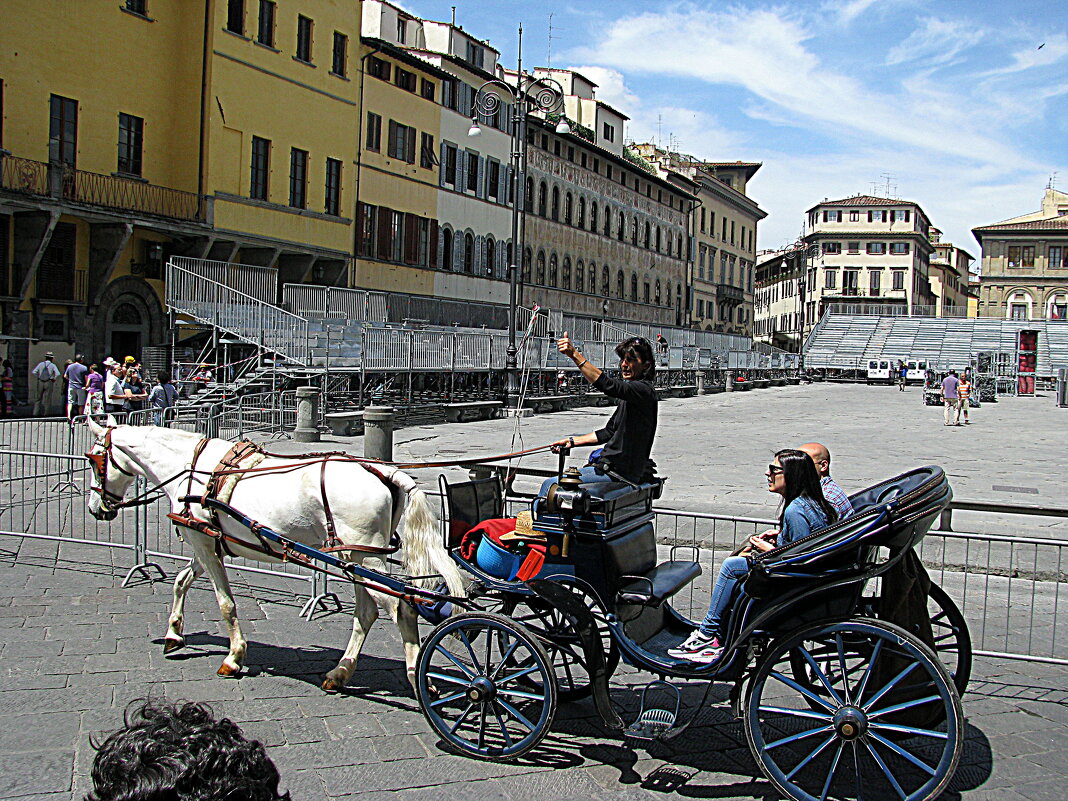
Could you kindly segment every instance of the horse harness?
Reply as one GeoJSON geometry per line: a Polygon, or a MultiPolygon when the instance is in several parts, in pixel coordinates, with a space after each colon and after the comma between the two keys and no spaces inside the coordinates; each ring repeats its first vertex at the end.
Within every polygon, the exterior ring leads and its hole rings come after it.
{"type": "MultiPolygon", "coordinates": [[[[280,454],[273,454],[247,440],[234,443],[207,476],[203,493],[197,496],[192,489],[195,474],[206,472],[196,467],[210,439],[203,438],[196,444],[189,469],[183,511],[166,515],[178,525],[194,529],[214,539],[217,556],[237,556],[229,545],[256,549],[253,543],[225,533],[217,509],[204,503],[208,498],[228,505],[239,481],[251,474],[286,472],[314,465],[315,461],[268,467],[258,466],[268,456],[287,458],[280,454]],[[208,519],[198,518],[189,507],[195,502],[207,511],[208,519]]],[[[355,552],[364,554],[389,555],[401,548],[400,536],[394,531],[388,546],[345,544],[338,537],[325,483],[326,464],[331,461],[342,461],[337,454],[312,454],[320,463],[320,490],[327,534],[325,552],[355,552]]],[[[286,561],[292,560],[313,568],[309,561],[284,546],[279,554],[259,532],[260,525],[254,522],[247,527],[257,539],[260,551],[266,555],[286,561]]],[[[378,478],[389,489],[394,507],[400,501],[400,490],[381,470],[360,460],[348,458],[343,461],[356,461],[378,478]]]]}
{"type": "Polygon", "coordinates": [[[107,476],[109,464],[121,473],[129,477],[134,477],[135,474],[124,469],[114,458],[111,439],[113,428],[108,427],[101,441],[104,453],[85,453],[96,474],[98,486],[91,487],[111,509],[116,509],[133,504],[124,501],[123,496],[114,493],[107,489],[107,476]]]}

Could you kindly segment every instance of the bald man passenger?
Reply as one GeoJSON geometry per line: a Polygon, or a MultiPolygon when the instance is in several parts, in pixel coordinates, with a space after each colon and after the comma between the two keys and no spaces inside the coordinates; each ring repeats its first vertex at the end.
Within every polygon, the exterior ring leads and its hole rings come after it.
{"type": "Polygon", "coordinates": [[[832,504],[838,513],[838,519],[841,520],[854,514],[854,510],[847,495],[837,483],[830,476],[831,457],[828,449],[823,444],[813,442],[801,445],[799,449],[811,457],[820,476],[822,489],[825,499],[832,504]]]}

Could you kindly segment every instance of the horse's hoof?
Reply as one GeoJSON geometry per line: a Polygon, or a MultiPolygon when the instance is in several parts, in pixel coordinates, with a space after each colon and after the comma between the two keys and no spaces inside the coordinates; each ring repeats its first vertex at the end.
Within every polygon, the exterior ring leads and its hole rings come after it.
{"type": "Polygon", "coordinates": [[[320,688],[326,692],[331,694],[341,692],[345,685],[344,677],[337,675],[332,671],[325,676],[320,688]]]}
{"type": "Polygon", "coordinates": [[[224,662],[217,671],[217,675],[224,678],[238,678],[242,669],[224,662]]]}
{"type": "Polygon", "coordinates": [[[166,656],[185,647],[186,643],[184,638],[177,638],[167,637],[164,642],[163,651],[166,656]]]}

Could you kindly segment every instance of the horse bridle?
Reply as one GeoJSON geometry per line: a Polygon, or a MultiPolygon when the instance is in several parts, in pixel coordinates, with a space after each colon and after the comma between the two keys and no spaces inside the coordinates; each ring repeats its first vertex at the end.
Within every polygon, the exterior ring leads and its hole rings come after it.
{"type": "Polygon", "coordinates": [[[111,438],[114,427],[108,427],[102,439],[98,440],[94,445],[103,445],[103,453],[86,452],[85,456],[92,466],[97,479],[98,486],[92,486],[91,489],[100,495],[102,503],[107,509],[115,510],[130,504],[124,501],[123,496],[107,490],[108,463],[121,473],[129,477],[135,477],[134,473],[126,470],[116,461],[112,451],[113,445],[111,438]]]}

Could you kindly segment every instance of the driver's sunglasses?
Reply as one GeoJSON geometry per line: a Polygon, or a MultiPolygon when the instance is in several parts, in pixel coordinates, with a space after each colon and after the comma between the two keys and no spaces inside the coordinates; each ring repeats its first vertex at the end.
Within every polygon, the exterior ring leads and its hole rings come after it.
{"type": "Polygon", "coordinates": [[[772,476],[784,473],[784,468],[775,465],[769,464],[767,468],[767,475],[772,476]]]}

